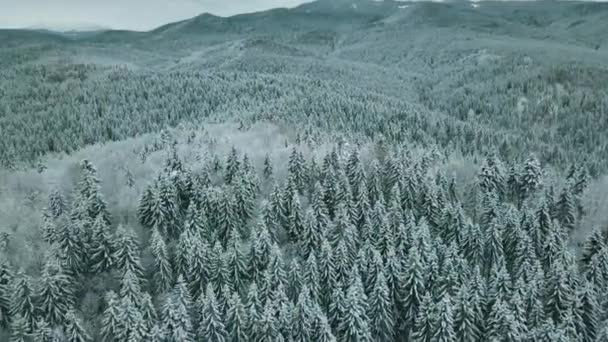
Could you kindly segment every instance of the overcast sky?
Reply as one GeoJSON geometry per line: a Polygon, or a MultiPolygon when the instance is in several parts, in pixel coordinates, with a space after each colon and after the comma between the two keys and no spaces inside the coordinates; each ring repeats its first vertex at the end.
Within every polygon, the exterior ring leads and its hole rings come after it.
{"type": "Polygon", "coordinates": [[[223,16],[256,11],[279,7],[292,7],[307,1],[305,0],[0,0],[0,27],[7,28],[42,27],[60,29],[79,29],[91,27],[104,27],[116,29],[149,30],[167,23],[189,18],[205,12],[223,16]]]}

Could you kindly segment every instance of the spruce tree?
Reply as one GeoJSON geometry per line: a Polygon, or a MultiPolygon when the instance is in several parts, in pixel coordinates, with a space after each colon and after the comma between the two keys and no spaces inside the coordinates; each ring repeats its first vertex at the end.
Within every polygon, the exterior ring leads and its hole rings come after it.
{"type": "Polygon", "coordinates": [[[39,315],[52,325],[57,325],[62,323],[68,311],[74,307],[76,300],[73,285],[73,280],[65,271],[62,266],[58,261],[51,259],[46,264],[43,270],[35,292],[35,300],[39,311],[39,315]]]}
{"type": "Polygon", "coordinates": [[[10,342],[29,342],[30,340],[31,327],[30,323],[27,318],[26,318],[20,314],[15,314],[12,318],[10,325],[10,342]]]}
{"type": "Polygon", "coordinates": [[[218,304],[216,300],[214,291],[212,286],[208,284],[205,295],[204,306],[202,309],[200,326],[198,332],[199,339],[211,342],[222,342],[227,340],[228,336],[218,304]]]}
{"type": "Polygon", "coordinates": [[[476,341],[479,339],[480,335],[479,328],[476,324],[476,316],[475,307],[472,299],[473,295],[470,293],[470,289],[467,285],[463,285],[459,290],[455,301],[454,316],[454,328],[456,336],[455,340],[459,342],[476,341]]]}
{"type": "Polygon", "coordinates": [[[50,325],[42,319],[38,319],[36,323],[32,337],[33,342],[54,342],[54,332],[50,325]]]}
{"type": "Polygon", "coordinates": [[[340,333],[340,340],[352,342],[356,341],[360,342],[369,341],[369,342],[373,341],[368,313],[367,300],[360,280],[356,279],[348,289],[345,300],[343,316],[338,323],[338,330],[340,333]]]}
{"type": "Polygon", "coordinates": [[[433,338],[433,341],[442,342],[450,342],[455,341],[456,334],[455,336],[453,317],[453,305],[450,296],[446,294],[441,300],[438,305],[438,318],[433,338]]]}
{"type": "Polygon", "coordinates": [[[308,289],[305,286],[299,294],[297,301],[292,314],[291,335],[293,342],[300,342],[311,341],[313,330],[314,314],[308,289]]]}
{"type": "Polygon", "coordinates": [[[65,321],[66,322],[64,326],[65,328],[66,342],[88,342],[93,340],[84,328],[80,319],[77,315],[75,311],[72,310],[66,314],[65,321]]]}
{"type": "Polygon", "coordinates": [[[115,250],[114,241],[109,226],[102,215],[98,215],[92,227],[91,254],[90,258],[92,273],[99,274],[108,271],[113,267],[113,254],[115,250]]]}
{"type": "Polygon", "coordinates": [[[106,307],[104,311],[101,322],[101,331],[100,331],[102,339],[106,342],[115,341],[117,337],[117,334],[121,329],[122,322],[120,320],[120,301],[116,294],[112,291],[110,291],[105,295],[106,307]]]}
{"type": "Polygon", "coordinates": [[[246,310],[240,295],[235,291],[229,301],[226,316],[226,326],[228,334],[228,340],[231,342],[245,342],[250,341],[249,336],[247,333],[249,324],[246,310]]]}
{"type": "Polygon", "coordinates": [[[394,340],[394,326],[393,313],[394,311],[393,304],[383,271],[381,270],[376,276],[375,285],[369,299],[369,312],[372,335],[374,341],[384,341],[389,342],[394,340]]]}
{"type": "Polygon", "coordinates": [[[273,175],[274,171],[274,170],[271,158],[269,154],[266,154],[264,160],[264,165],[263,172],[264,180],[269,181],[273,175]]]}
{"type": "Polygon", "coordinates": [[[134,273],[137,277],[141,278],[143,275],[143,270],[140,259],[140,253],[139,244],[133,230],[120,225],[119,226],[116,232],[115,241],[115,250],[112,259],[113,259],[118,270],[123,273],[129,271],[134,273]]]}
{"type": "Polygon", "coordinates": [[[155,284],[156,290],[159,293],[163,293],[172,288],[174,280],[173,270],[167,248],[166,244],[158,229],[154,228],[152,232],[151,241],[151,249],[154,256],[154,269],[155,271],[153,276],[155,284]]]}
{"type": "Polygon", "coordinates": [[[14,317],[18,315],[27,323],[27,332],[30,332],[35,322],[35,301],[34,290],[32,287],[31,278],[20,271],[15,277],[11,285],[10,295],[9,299],[10,307],[9,312],[11,317],[14,317]]]}
{"type": "Polygon", "coordinates": [[[180,276],[176,284],[171,292],[166,298],[162,310],[162,315],[163,328],[167,334],[166,342],[194,342],[193,329],[193,324],[191,318],[192,301],[188,292],[184,279],[180,276]]]}
{"type": "Polygon", "coordinates": [[[422,296],[420,306],[412,335],[412,341],[421,342],[430,342],[435,334],[438,318],[437,315],[437,308],[429,292],[427,292],[422,296]]]}

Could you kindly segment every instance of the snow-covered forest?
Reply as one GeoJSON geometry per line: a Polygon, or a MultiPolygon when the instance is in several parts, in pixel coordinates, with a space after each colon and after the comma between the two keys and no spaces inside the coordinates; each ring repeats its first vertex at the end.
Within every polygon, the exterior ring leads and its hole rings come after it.
{"type": "Polygon", "coordinates": [[[28,30],[0,30],[0,342],[256,342],[269,341],[562,342],[608,342],[608,141],[608,93],[606,4],[558,2],[453,2],[441,3],[357,0],[319,0],[289,10],[281,9],[226,18],[203,15],[148,32],[113,31],[65,34],[28,30]]]}

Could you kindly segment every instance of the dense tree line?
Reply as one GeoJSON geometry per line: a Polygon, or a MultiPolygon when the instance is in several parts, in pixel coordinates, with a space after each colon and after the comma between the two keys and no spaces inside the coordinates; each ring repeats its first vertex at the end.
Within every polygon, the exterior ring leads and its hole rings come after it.
{"type": "Polygon", "coordinates": [[[195,171],[169,146],[164,167],[142,193],[137,214],[139,222],[122,222],[112,217],[100,189],[101,181],[92,162],[82,161],[80,178],[71,197],[54,190],[50,195],[41,236],[49,247],[38,273],[15,269],[3,254],[0,264],[0,323],[12,341],[171,341],[605,341],[608,336],[608,302],[603,294],[608,288],[608,242],[605,232],[596,229],[588,238],[579,254],[572,249],[570,235],[585,214],[580,199],[589,181],[588,171],[582,165],[573,165],[562,181],[548,183],[538,160],[533,156],[521,163],[505,164],[493,154],[484,159],[475,181],[465,188],[443,174],[433,154],[414,155],[403,149],[388,149],[363,157],[358,149],[339,144],[321,160],[307,158],[296,146],[291,150],[285,177],[278,177],[270,155],[258,170],[247,156],[233,148],[227,156],[216,158],[205,168],[195,171]]]}
{"type": "Polygon", "coordinates": [[[607,79],[604,72],[580,66],[530,66],[524,63],[521,56],[513,56],[497,63],[469,66],[456,75],[444,66],[428,78],[405,83],[382,73],[359,82],[355,73],[344,66],[307,59],[294,61],[273,52],[256,59],[254,54],[224,68],[202,72],[194,66],[184,66],[172,71],[147,71],[74,64],[24,65],[8,69],[0,75],[0,94],[4,100],[0,107],[0,121],[4,129],[0,141],[0,163],[6,167],[18,167],[22,161],[32,162],[48,152],[72,152],[92,143],[118,140],[175,126],[236,120],[246,123],[265,121],[290,124],[302,129],[312,128],[328,132],[346,132],[393,141],[436,146],[476,156],[495,151],[505,160],[521,159],[530,151],[535,151],[542,162],[564,168],[573,162],[585,163],[592,175],[599,175],[607,168],[604,156],[607,146],[602,135],[606,129],[607,95],[603,86],[607,79]],[[487,81],[489,74],[497,76],[487,81]]]}

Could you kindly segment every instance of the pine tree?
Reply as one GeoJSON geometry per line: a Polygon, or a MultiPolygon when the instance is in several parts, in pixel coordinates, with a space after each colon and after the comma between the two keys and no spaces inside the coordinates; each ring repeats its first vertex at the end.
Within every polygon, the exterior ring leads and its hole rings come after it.
{"type": "Polygon", "coordinates": [[[352,342],[357,341],[363,342],[366,341],[373,341],[370,326],[370,321],[368,316],[366,304],[367,300],[361,283],[359,279],[356,279],[348,289],[345,300],[344,310],[342,319],[338,322],[338,331],[340,331],[340,340],[352,342]]]}
{"type": "Polygon", "coordinates": [[[63,262],[70,271],[77,274],[83,270],[86,258],[86,251],[88,250],[86,244],[86,238],[84,235],[83,227],[81,225],[82,221],[72,221],[67,219],[60,223],[56,242],[53,246],[57,251],[57,256],[61,257],[63,262]]]}
{"type": "Polygon", "coordinates": [[[153,275],[156,287],[157,293],[163,293],[169,290],[173,285],[173,269],[169,257],[166,244],[158,229],[154,228],[152,232],[151,241],[151,247],[154,258],[154,263],[155,271],[153,275]]]}
{"type": "Polygon", "coordinates": [[[291,152],[288,163],[289,178],[293,180],[296,188],[301,195],[305,189],[306,185],[308,181],[307,176],[306,164],[303,155],[294,147],[291,152]]]}
{"type": "Polygon", "coordinates": [[[92,229],[91,251],[92,255],[90,256],[91,270],[97,275],[110,270],[113,266],[113,261],[112,257],[115,250],[114,242],[109,226],[102,215],[98,215],[94,222],[92,229]]]}
{"type": "Polygon", "coordinates": [[[574,302],[574,290],[568,280],[568,274],[569,270],[558,260],[549,271],[547,278],[545,301],[545,311],[549,317],[558,324],[562,323],[564,316],[569,309],[570,311],[574,302]]]}
{"type": "Polygon", "coordinates": [[[10,305],[9,313],[12,318],[18,315],[27,323],[27,332],[29,333],[35,322],[35,318],[34,291],[31,284],[31,279],[26,275],[20,272],[14,276],[15,277],[11,285],[10,295],[9,299],[10,305]]]}
{"type": "Polygon", "coordinates": [[[11,287],[13,283],[13,273],[9,264],[4,255],[4,253],[0,253],[0,327],[8,328],[9,324],[10,299],[12,289],[11,287]]]}
{"type": "Polygon", "coordinates": [[[400,329],[406,328],[406,331],[410,332],[406,335],[410,336],[412,327],[414,327],[420,310],[426,287],[425,284],[425,267],[424,267],[416,246],[413,246],[410,250],[407,267],[404,273],[403,287],[397,291],[403,290],[402,294],[398,292],[396,294],[403,298],[400,322],[400,329]]]}
{"type": "Polygon", "coordinates": [[[107,342],[114,341],[116,340],[118,331],[121,329],[122,322],[120,320],[120,302],[117,296],[113,291],[109,291],[106,295],[105,299],[106,303],[106,307],[103,313],[101,324],[101,331],[100,331],[102,339],[107,342]]]}
{"type": "Polygon", "coordinates": [[[139,277],[134,273],[129,270],[124,273],[121,283],[120,291],[119,293],[122,300],[127,298],[132,301],[135,305],[139,307],[143,300],[141,286],[141,281],[139,277]]]}
{"type": "Polygon", "coordinates": [[[258,341],[259,335],[257,323],[261,318],[263,307],[259,297],[257,284],[253,283],[250,286],[249,291],[247,296],[246,307],[246,314],[248,318],[247,335],[250,341],[258,341]]]}
{"type": "Polygon", "coordinates": [[[193,332],[193,328],[191,316],[192,301],[188,292],[184,279],[180,276],[178,279],[176,284],[170,294],[166,297],[164,305],[162,309],[162,315],[163,327],[167,334],[166,342],[190,342],[194,341],[193,332]]]}
{"type": "Polygon", "coordinates": [[[67,210],[67,204],[62,192],[58,188],[54,187],[50,194],[49,199],[48,209],[52,218],[56,219],[63,215],[67,210]]]}
{"type": "Polygon", "coordinates": [[[311,306],[311,301],[308,290],[305,286],[300,293],[292,314],[291,335],[293,342],[305,342],[311,340],[312,334],[314,316],[313,309],[311,306]]]}
{"type": "Polygon", "coordinates": [[[83,326],[81,321],[73,310],[66,314],[65,321],[66,321],[65,326],[66,342],[85,342],[92,341],[91,337],[86,331],[83,326]]]}
{"type": "Polygon", "coordinates": [[[269,154],[266,154],[264,160],[263,176],[266,181],[269,181],[273,175],[274,171],[274,170],[271,158],[269,154]]]}
{"type": "Polygon", "coordinates": [[[283,341],[286,339],[282,335],[275,317],[275,310],[271,302],[267,301],[263,311],[260,316],[260,320],[257,322],[259,334],[259,341],[283,341]]]}
{"type": "Polygon", "coordinates": [[[227,251],[228,265],[228,269],[230,276],[230,282],[236,291],[240,293],[245,293],[245,286],[248,274],[247,265],[247,257],[243,250],[238,233],[234,233],[229,241],[227,251]]]}
{"type": "Polygon", "coordinates": [[[50,259],[46,264],[42,272],[42,274],[35,292],[35,301],[39,310],[39,314],[48,322],[52,325],[56,325],[62,323],[68,312],[76,303],[73,285],[73,280],[64,270],[58,261],[50,259]]]}
{"type": "Polygon", "coordinates": [[[235,292],[230,299],[226,315],[226,326],[228,334],[228,340],[232,342],[245,342],[250,341],[247,331],[249,325],[247,313],[244,305],[239,294],[235,292]]]}
{"type": "MultiPolygon", "coordinates": [[[[81,207],[82,214],[86,215],[90,220],[94,220],[100,214],[109,225],[110,222],[110,217],[109,213],[106,209],[107,205],[100,191],[100,181],[98,178],[96,168],[87,160],[82,160],[81,167],[82,177],[77,187],[76,200],[81,207]]],[[[80,219],[84,219],[84,217],[79,217],[80,219]]]]}
{"type": "Polygon", "coordinates": [[[336,338],[333,333],[330,326],[327,318],[320,307],[317,306],[315,309],[316,314],[311,337],[311,341],[326,342],[336,342],[336,338]]]}
{"type": "Polygon", "coordinates": [[[456,300],[454,311],[454,328],[456,335],[456,341],[462,342],[477,341],[480,336],[479,328],[476,324],[476,314],[474,304],[472,299],[473,295],[469,293],[470,289],[467,285],[463,285],[459,290],[456,300]]]}
{"type": "Polygon", "coordinates": [[[11,333],[10,338],[10,342],[28,342],[31,330],[30,324],[27,318],[26,318],[20,314],[15,314],[12,318],[10,325],[10,329],[11,333]]]}
{"type": "Polygon", "coordinates": [[[390,297],[390,294],[383,271],[382,270],[376,275],[376,279],[374,288],[369,299],[370,307],[369,306],[372,335],[374,341],[393,341],[394,337],[393,304],[390,297]]]}
{"type": "Polygon", "coordinates": [[[521,200],[522,202],[526,199],[530,197],[531,194],[542,186],[542,170],[539,162],[537,158],[533,156],[528,158],[524,164],[521,179],[521,185],[522,195],[521,200]]]}
{"type": "Polygon", "coordinates": [[[33,342],[54,342],[54,333],[52,329],[48,323],[42,319],[39,319],[36,323],[32,336],[33,342]]]}
{"type": "Polygon", "coordinates": [[[235,147],[233,146],[228,157],[226,161],[224,180],[226,184],[231,184],[234,178],[241,166],[240,163],[238,153],[235,147]]]}
{"type": "Polygon", "coordinates": [[[435,334],[434,332],[433,341],[442,342],[448,342],[455,341],[456,336],[454,330],[453,313],[453,305],[451,299],[449,295],[445,295],[441,300],[438,305],[438,319],[436,323],[435,334]]]}
{"type": "Polygon", "coordinates": [[[583,247],[582,258],[581,260],[583,264],[583,266],[587,267],[589,266],[594,255],[598,254],[606,245],[606,239],[603,232],[598,228],[596,227],[592,232],[585,242],[583,247]]]}
{"type": "Polygon", "coordinates": [[[206,291],[203,310],[201,314],[202,320],[199,328],[198,335],[201,340],[212,342],[222,342],[228,340],[228,334],[226,331],[224,323],[216,300],[214,291],[212,286],[208,284],[206,291]]]}
{"type": "Polygon", "coordinates": [[[576,205],[574,196],[571,192],[570,186],[566,186],[562,191],[556,204],[557,218],[562,225],[570,230],[572,230],[576,221],[576,205]]]}
{"type": "Polygon", "coordinates": [[[598,300],[599,296],[595,288],[592,283],[585,281],[577,293],[577,309],[580,313],[580,322],[583,323],[579,332],[584,342],[591,341],[595,341],[600,327],[600,317],[601,309],[598,300]]]}
{"type": "Polygon", "coordinates": [[[115,333],[115,341],[120,342],[145,342],[148,336],[148,324],[144,319],[142,313],[139,308],[141,304],[137,304],[128,296],[121,298],[118,313],[118,319],[120,323],[119,327],[115,333]]]}
{"type": "Polygon", "coordinates": [[[421,342],[430,342],[435,334],[435,328],[437,325],[437,308],[429,293],[425,293],[422,297],[417,317],[415,321],[415,325],[412,337],[412,341],[421,342]]]}
{"type": "Polygon", "coordinates": [[[115,250],[112,258],[114,261],[117,269],[121,272],[131,271],[137,276],[141,278],[143,275],[143,271],[140,260],[140,254],[139,245],[133,231],[129,228],[119,225],[115,237],[115,250]]]}

